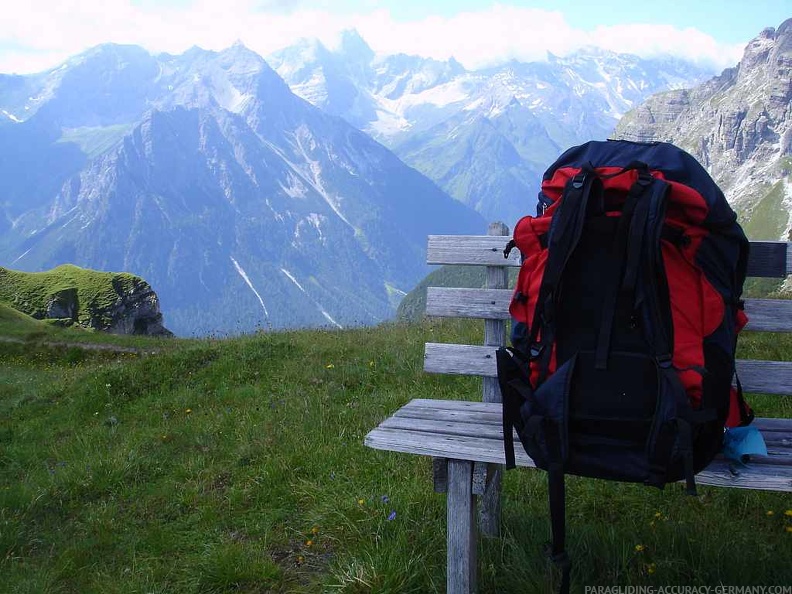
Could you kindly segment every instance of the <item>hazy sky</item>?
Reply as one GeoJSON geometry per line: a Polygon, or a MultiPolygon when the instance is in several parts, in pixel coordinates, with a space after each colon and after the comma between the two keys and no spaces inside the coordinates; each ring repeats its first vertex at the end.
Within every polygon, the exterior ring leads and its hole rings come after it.
{"type": "Polygon", "coordinates": [[[194,45],[219,51],[239,40],[264,56],[303,37],[317,37],[331,47],[342,29],[356,28],[374,50],[383,53],[407,53],[442,59],[454,56],[467,67],[482,67],[510,59],[533,60],[544,58],[548,50],[560,56],[585,44],[647,56],[667,52],[724,68],[737,63],[745,45],[765,27],[776,27],[792,15],[792,0],[505,0],[497,3],[484,0],[0,0],[0,72],[35,72],[55,66],[69,56],[104,42],[140,44],[152,52],[180,53],[194,45]]]}

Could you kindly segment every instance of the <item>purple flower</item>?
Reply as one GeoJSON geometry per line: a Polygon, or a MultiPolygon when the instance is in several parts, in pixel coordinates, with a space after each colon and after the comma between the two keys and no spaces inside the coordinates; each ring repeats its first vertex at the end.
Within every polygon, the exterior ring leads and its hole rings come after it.
{"type": "Polygon", "coordinates": [[[383,503],[387,503],[389,502],[389,498],[388,495],[382,495],[381,498],[381,502],[383,503]]]}
{"type": "Polygon", "coordinates": [[[392,510],[387,518],[387,521],[392,521],[396,518],[396,514],[397,515],[395,510],[392,510]]]}

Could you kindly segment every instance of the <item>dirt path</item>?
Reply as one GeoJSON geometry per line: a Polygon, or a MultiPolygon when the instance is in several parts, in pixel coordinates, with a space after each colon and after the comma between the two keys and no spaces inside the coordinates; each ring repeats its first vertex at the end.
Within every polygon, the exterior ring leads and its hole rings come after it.
{"type": "Polygon", "coordinates": [[[18,338],[0,336],[0,342],[23,344],[36,344],[51,347],[78,348],[86,350],[111,352],[118,353],[127,353],[143,355],[158,354],[158,350],[147,349],[131,347],[125,347],[117,345],[98,343],[65,342],[53,341],[30,341],[18,338]]]}

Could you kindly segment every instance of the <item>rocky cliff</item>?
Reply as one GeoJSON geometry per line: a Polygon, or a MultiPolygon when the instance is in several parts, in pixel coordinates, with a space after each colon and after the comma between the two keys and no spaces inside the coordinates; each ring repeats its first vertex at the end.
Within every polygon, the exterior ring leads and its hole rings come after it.
{"type": "Polygon", "coordinates": [[[73,325],[118,334],[131,334],[161,336],[170,336],[171,332],[164,327],[158,296],[146,281],[134,275],[122,273],[106,273],[83,269],[72,265],[64,265],[47,272],[35,273],[20,272],[0,267],[0,302],[5,302],[20,311],[37,319],[57,320],[60,324],[73,325]]]}
{"type": "Polygon", "coordinates": [[[663,140],[675,143],[697,157],[725,192],[751,239],[779,240],[792,238],[792,20],[788,19],[777,28],[767,28],[746,46],[743,57],[737,66],[695,88],[668,92],[656,95],[624,116],[616,129],[615,137],[641,141],[663,140]]]}

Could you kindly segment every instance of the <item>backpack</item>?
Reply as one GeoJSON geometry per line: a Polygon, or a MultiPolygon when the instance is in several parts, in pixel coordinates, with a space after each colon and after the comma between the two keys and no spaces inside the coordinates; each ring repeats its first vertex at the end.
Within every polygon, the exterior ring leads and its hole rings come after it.
{"type": "Polygon", "coordinates": [[[543,176],[536,217],[526,216],[518,221],[504,255],[516,246],[523,258],[510,306],[512,321],[512,347],[497,351],[498,375],[503,401],[504,448],[507,468],[515,467],[512,428],[536,466],[547,471],[553,541],[548,554],[562,571],[561,592],[568,592],[570,564],[565,549],[564,474],[640,483],[662,488],[668,482],[685,480],[688,493],[695,494],[695,474],[708,465],[721,448],[725,425],[748,425],[754,416],[744,401],[738,379],[734,388],[736,335],[747,321],[740,298],[746,271],[749,244],[721,190],[694,157],[671,144],[618,141],[592,141],[565,151],[543,176]]]}

